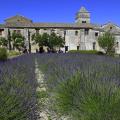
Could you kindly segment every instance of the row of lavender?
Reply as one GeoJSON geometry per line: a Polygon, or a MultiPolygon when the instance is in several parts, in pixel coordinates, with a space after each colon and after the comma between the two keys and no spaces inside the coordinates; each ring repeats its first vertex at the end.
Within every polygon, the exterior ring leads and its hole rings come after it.
{"type": "Polygon", "coordinates": [[[120,62],[119,58],[115,58],[104,56],[91,55],[77,54],[46,54],[42,55],[37,55],[37,62],[38,60],[40,70],[44,73],[44,77],[48,96],[47,97],[49,98],[48,105],[51,112],[51,113],[55,113],[58,117],[63,116],[73,120],[119,120],[120,118],[120,86],[119,88],[120,80],[120,62]]]}
{"type": "Polygon", "coordinates": [[[8,60],[5,62],[0,62],[0,120],[36,120],[37,118],[37,102],[36,95],[37,81],[35,78],[35,62],[34,55],[23,55],[23,56],[16,58],[8,60]]]}

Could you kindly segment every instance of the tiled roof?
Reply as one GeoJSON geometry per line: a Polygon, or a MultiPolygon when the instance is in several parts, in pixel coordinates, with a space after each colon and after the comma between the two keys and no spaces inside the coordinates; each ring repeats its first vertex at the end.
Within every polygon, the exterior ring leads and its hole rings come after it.
{"type": "Polygon", "coordinates": [[[17,22],[15,23],[7,23],[4,25],[0,25],[0,27],[4,27],[15,28],[57,28],[72,29],[78,29],[87,28],[92,29],[103,32],[104,30],[101,28],[102,27],[95,24],[83,23],[79,24],[75,23],[77,24],[71,23],[72,24],[68,23],[25,23],[17,22]]]}
{"type": "Polygon", "coordinates": [[[23,16],[17,15],[12,17],[11,17],[5,20],[5,26],[8,27],[33,27],[34,26],[32,22],[33,21],[23,16]]]}
{"type": "Polygon", "coordinates": [[[105,32],[104,29],[100,26],[102,25],[95,24],[91,24],[93,25],[93,29],[97,31],[104,32],[105,32]]]}
{"type": "Polygon", "coordinates": [[[109,32],[115,35],[120,35],[120,30],[110,30],[109,32]]]}
{"type": "Polygon", "coordinates": [[[91,24],[86,23],[78,24],[74,24],[70,23],[72,24],[68,23],[70,24],[66,23],[24,23],[18,22],[15,22],[11,23],[6,23],[5,26],[8,27],[24,27],[39,28],[77,28],[75,29],[84,28],[92,28],[95,27],[91,24]]]}
{"type": "Polygon", "coordinates": [[[22,19],[29,22],[31,22],[33,21],[23,16],[19,15],[14,15],[16,16],[13,16],[9,18],[5,19],[5,22],[8,22],[10,20],[14,20],[15,19],[19,20],[20,19],[21,20],[22,19]]]}
{"type": "Polygon", "coordinates": [[[120,35],[120,27],[117,25],[111,22],[107,22],[109,23],[103,25],[102,28],[105,30],[103,31],[108,31],[113,34],[116,35],[120,35]]]}
{"type": "Polygon", "coordinates": [[[34,24],[32,23],[26,23],[18,22],[15,22],[11,23],[7,23],[6,22],[5,27],[12,27],[10,28],[14,27],[13,28],[17,27],[21,28],[26,27],[34,27],[34,24]]]}
{"type": "Polygon", "coordinates": [[[80,28],[93,28],[92,24],[85,23],[79,24],[72,24],[68,23],[70,24],[66,23],[34,23],[35,28],[36,27],[45,28],[43,27],[52,28],[77,28],[75,29],[80,28]]]}

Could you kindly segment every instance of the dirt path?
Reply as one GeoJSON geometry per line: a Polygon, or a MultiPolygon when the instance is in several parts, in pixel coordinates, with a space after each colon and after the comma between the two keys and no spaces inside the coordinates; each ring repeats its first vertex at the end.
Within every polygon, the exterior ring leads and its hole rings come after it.
{"type": "MultiPolygon", "coordinates": [[[[50,112],[48,107],[49,103],[47,99],[48,98],[44,98],[43,100],[44,104],[44,106],[40,111],[39,113],[40,117],[38,120],[68,120],[68,119],[64,117],[58,118],[55,114],[55,113],[50,112]]],[[[40,70],[36,59],[35,64],[35,69],[36,67],[35,72],[36,76],[39,86],[36,91],[39,92],[46,92],[45,84],[44,79],[44,75],[40,70]]]]}
{"type": "MultiPolygon", "coordinates": [[[[36,67],[35,72],[36,76],[39,86],[37,89],[37,92],[45,92],[46,90],[45,86],[44,85],[44,75],[40,70],[36,59],[35,64],[35,69],[36,67]]],[[[37,120],[48,120],[47,114],[46,114],[45,110],[42,110],[38,113],[40,114],[40,118],[37,120]]]]}

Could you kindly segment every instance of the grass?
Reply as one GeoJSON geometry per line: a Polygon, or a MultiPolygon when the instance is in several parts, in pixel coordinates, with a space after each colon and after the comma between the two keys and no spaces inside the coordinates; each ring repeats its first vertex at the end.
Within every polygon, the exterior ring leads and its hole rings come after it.
{"type": "Polygon", "coordinates": [[[71,53],[75,53],[88,54],[98,54],[98,51],[94,50],[72,50],[68,52],[71,53]]]}
{"type": "Polygon", "coordinates": [[[94,80],[90,78],[92,78],[92,76],[86,77],[86,75],[82,73],[78,73],[70,79],[60,84],[56,90],[54,97],[53,97],[55,109],[57,112],[59,114],[67,116],[71,116],[71,119],[74,120],[119,120],[120,118],[120,108],[119,110],[120,104],[120,89],[118,85],[117,85],[112,82],[97,81],[98,74],[94,80]]]}
{"type": "Polygon", "coordinates": [[[21,53],[17,51],[12,50],[8,52],[8,58],[12,58],[17,56],[22,55],[21,53]]]}

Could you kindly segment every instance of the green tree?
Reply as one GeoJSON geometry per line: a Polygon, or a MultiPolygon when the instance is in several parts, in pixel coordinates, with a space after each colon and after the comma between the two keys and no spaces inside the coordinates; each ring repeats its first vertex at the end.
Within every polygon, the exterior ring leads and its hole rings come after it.
{"type": "Polygon", "coordinates": [[[0,46],[5,47],[7,47],[8,44],[8,40],[6,38],[2,37],[0,37],[0,46]]]}
{"type": "Polygon", "coordinates": [[[100,47],[103,48],[106,53],[106,54],[110,55],[114,53],[115,53],[115,38],[111,33],[107,32],[105,33],[101,36],[99,36],[98,41],[100,47]]]}
{"type": "Polygon", "coordinates": [[[54,33],[52,33],[49,38],[49,45],[48,43],[49,46],[48,47],[52,49],[54,49],[54,47],[59,47],[57,48],[64,47],[65,42],[63,38],[62,37],[57,35],[54,33]]]}
{"type": "Polygon", "coordinates": [[[21,47],[24,47],[24,42],[25,38],[20,34],[22,33],[18,33],[14,32],[12,34],[13,48],[13,49],[17,48],[16,49],[20,50],[21,47]]]}
{"type": "Polygon", "coordinates": [[[32,42],[33,40],[35,44],[38,44],[39,48],[42,46],[43,46],[43,40],[41,35],[37,33],[38,34],[33,34],[32,37],[32,42]]]}
{"type": "Polygon", "coordinates": [[[16,49],[20,50],[21,47],[24,47],[24,38],[16,38],[14,44],[14,45],[16,48],[16,49]]]}
{"type": "Polygon", "coordinates": [[[59,47],[59,48],[64,46],[65,42],[63,38],[62,37],[55,34],[56,33],[51,33],[51,35],[50,35],[46,33],[42,34],[43,35],[36,33],[38,34],[33,34],[32,36],[32,40],[34,40],[36,44],[38,44],[39,47],[41,47],[45,46],[53,50],[55,47],[59,47]]]}

